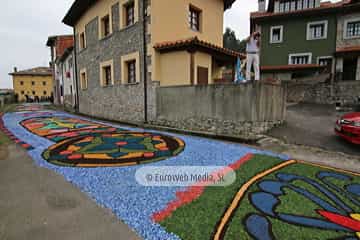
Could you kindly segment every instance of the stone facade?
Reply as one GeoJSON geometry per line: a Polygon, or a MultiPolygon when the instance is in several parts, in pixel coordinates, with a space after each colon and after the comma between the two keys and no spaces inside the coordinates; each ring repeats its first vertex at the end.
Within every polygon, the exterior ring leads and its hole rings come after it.
{"type": "Polygon", "coordinates": [[[317,85],[293,84],[289,84],[287,88],[288,88],[288,95],[287,100],[290,102],[302,102],[322,104],[333,104],[336,102],[340,102],[345,105],[350,105],[359,104],[358,99],[360,96],[360,81],[348,81],[335,83],[333,85],[325,83],[315,84],[317,85]]]}
{"type": "Polygon", "coordinates": [[[221,136],[235,136],[240,137],[246,139],[250,139],[255,138],[259,135],[263,134],[275,127],[281,125],[284,121],[261,121],[257,122],[251,121],[230,121],[222,120],[214,118],[190,118],[183,120],[170,120],[160,117],[154,122],[154,124],[166,127],[174,128],[186,131],[190,131],[206,133],[221,136]]]}
{"type": "MultiPolygon", "coordinates": [[[[112,6],[112,14],[113,32],[111,35],[100,40],[98,38],[98,18],[93,19],[86,27],[86,41],[87,45],[85,49],[79,51],[79,34],[76,39],[78,79],[80,79],[80,70],[86,68],[87,73],[88,85],[86,90],[79,89],[79,111],[84,114],[113,120],[139,123],[144,121],[144,52],[142,15],[143,1],[137,0],[139,3],[139,21],[132,25],[120,30],[119,17],[119,3],[112,6]],[[139,52],[140,58],[140,82],[133,84],[122,84],[121,77],[121,57],[135,52],[139,52]],[[101,86],[100,81],[100,63],[113,59],[114,84],[106,87],[101,86]]],[[[155,103],[154,90],[157,84],[148,79],[148,113],[150,117],[155,115],[150,112],[155,110],[155,103]]]]}

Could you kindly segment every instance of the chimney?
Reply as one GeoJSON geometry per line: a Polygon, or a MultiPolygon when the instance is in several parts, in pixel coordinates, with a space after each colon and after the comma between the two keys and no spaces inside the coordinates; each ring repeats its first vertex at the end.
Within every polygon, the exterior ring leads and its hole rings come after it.
{"type": "Polygon", "coordinates": [[[265,12],[266,10],[266,0],[258,0],[258,11],[261,12],[265,12]]]}
{"type": "Polygon", "coordinates": [[[14,66],[14,73],[16,73],[18,71],[16,66],[15,68],[14,66]]]}

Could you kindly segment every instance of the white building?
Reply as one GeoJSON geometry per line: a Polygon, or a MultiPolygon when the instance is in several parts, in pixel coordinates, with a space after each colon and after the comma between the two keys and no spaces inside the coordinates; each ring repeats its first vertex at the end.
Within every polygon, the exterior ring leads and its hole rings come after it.
{"type": "Polygon", "coordinates": [[[77,88],[75,76],[75,59],[73,47],[71,47],[66,49],[61,57],[57,59],[56,64],[57,68],[56,69],[59,80],[60,90],[61,93],[60,98],[61,103],[68,107],[75,108],[77,99],[77,88]]]}

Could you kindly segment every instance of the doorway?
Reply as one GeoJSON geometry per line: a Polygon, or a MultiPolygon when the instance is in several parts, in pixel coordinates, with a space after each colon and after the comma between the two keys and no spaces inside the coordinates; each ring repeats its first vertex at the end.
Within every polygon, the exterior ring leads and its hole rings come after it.
{"type": "Polygon", "coordinates": [[[208,80],[208,68],[202,67],[197,67],[197,75],[198,85],[208,85],[209,81],[208,80]]]}
{"type": "Polygon", "coordinates": [[[343,80],[356,80],[357,62],[357,57],[352,57],[350,58],[344,58],[343,63],[343,80]]]}

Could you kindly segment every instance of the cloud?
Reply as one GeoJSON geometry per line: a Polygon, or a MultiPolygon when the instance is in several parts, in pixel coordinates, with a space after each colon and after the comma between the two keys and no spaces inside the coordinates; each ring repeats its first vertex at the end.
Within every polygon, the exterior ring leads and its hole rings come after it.
{"type": "Polygon", "coordinates": [[[234,4],[231,9],[225,12],[224,27],[229,27],[235,31],[238,38],[242,39],[246,38],[249,34],[250,30],[250,20],[249,18],[250,12],[257,11],[257,0],[239,0],[234,3],[234,4]]]}
{"type": "Polygon", "coordinates": [[[0,59],[0,88],[12,88],[12,81],[8,73],[12,72],[14,65],[21,69],[26,69],[38,66],[48,66],[50,59],[50,51],[45,45],[47,39],[49,35],[60,34],[67,34],[72,32],[72,29],[61,23],[63,17],[72,4],[73,0],[47,1],[49,0],[2,0],[2,5],[0,17],[0,51],[2,56],[0,59]]]}

